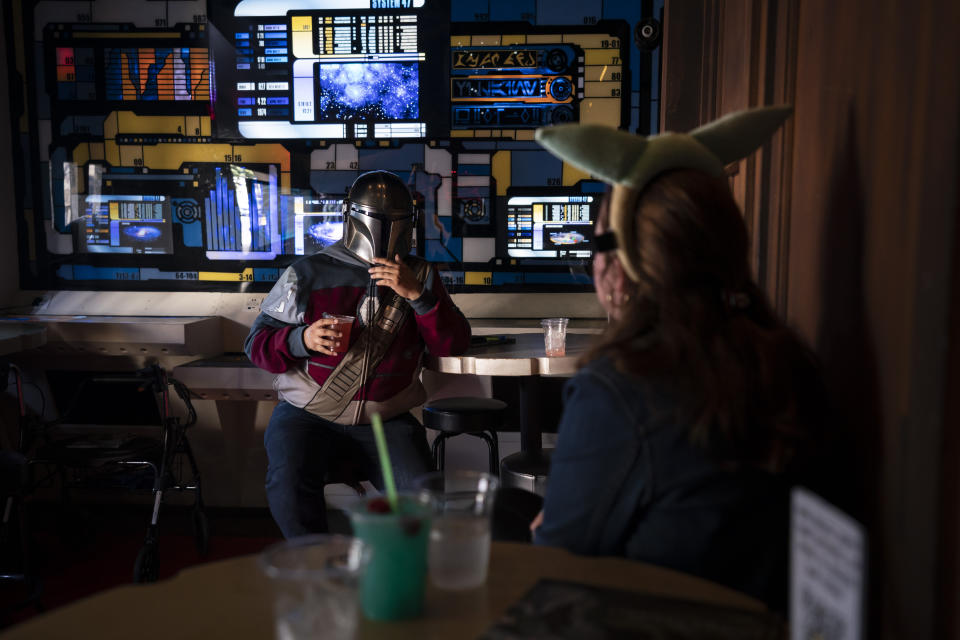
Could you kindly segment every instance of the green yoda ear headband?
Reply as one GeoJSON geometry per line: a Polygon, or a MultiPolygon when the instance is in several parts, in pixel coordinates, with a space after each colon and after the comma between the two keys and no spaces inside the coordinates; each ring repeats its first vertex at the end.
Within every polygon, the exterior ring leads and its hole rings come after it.
{"type": "Polygon", "coordinates": [[[634,216],[631,206],[616,206],[631,199],[630,189],[637,193],[659,174],[672,169],[695,169],[717,177],[724,175],[724,166],[747,156],[767,140],[792,112],[792,106],[772,106],[734,112],[687,133],[667,132],[645,138],[602,125],[559,125],[536,129],[535,139],[555,156],[615,186],[610,207],[610,226],[616,237],[620,259],[626,273],[634,281],[640,280],[633,230],[634,216]],[[618,185],[630,190],[617,189],[618,185]]]}

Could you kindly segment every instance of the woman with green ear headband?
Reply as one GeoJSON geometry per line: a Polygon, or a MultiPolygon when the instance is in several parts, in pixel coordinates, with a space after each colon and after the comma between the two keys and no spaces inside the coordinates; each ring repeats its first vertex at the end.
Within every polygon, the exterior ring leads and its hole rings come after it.
{"type": "Polygon", "coordinates": [[[774,314],[751,275],[748,232],[724,176],[723,166],[756,150],[789,115],[790,108],[772,107],[733,114],[687,134],[668,133],[646,138],[599,126],[564,125],[537,130],[537,140],[552,153],[611,184],[597,222],[594,280],[598,297],[611,321],[566,387],[564,407],[543,512],[535,523],[534,543],[566,547],[575,553],[625,556],[696,574],[758,597],[779,608],[785,602],[788,488],[806,456],[823,402],[818,370],[809,349],[774,314]]]}

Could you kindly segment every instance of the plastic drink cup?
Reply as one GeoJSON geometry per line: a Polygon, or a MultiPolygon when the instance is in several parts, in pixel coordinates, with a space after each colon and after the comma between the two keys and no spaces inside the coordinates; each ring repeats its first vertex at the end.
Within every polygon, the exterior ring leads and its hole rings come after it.
{"type": "Polygon", "coordinates": [[[544,331],[545,348],[545,352],[548,357],[557,357],[565,355],[565,342],[567,325],[569,320],[566,318],[550,318],[540,321],[544,331]]]}
{"type": "Polygon", "coordinates": [[[429,493],[433,500],[434,515],[431,527],[428,560],[429,575],[432,583],[441,589],[460,590],[476,588],[484,584],[487,577],[491,537],[491,520],[496,491],[499,483],[497,478],[488,473],[473,471],[450,471],[429,474],[418,479],[417,485],[429,493]]]}
{"type": "Polygon", "coordinates": [[[360,581],[369,559],[369,551],[359,539],[336,535],[312,535],[292,539],[273,545],[262,552],[259,560],[262,571],[271,579],[274,595],[275,636],[277,640],[306,640],[321,637],[336,640],[353,639],[356,630],[358,593],[360,581]]]}
{"type": "Polygon", "coordinates": [[[390,507],[385,498],[362,499],[350,507],[349,513],[355,536],[362,540],[371,550],[370,562],[360,584],[360,599],[362,611],[367,618],[382,621],[414,618],[422,614],[427,566],[426,557],[432,511],[429,497],[400,494],[397,512],[383,512],[390,507]]]}
{"type": "Polygon", "coordinates": [[[333,349],[337,353],[345,353],[349,347],[350,336],[355,317],[347,315],[339,315],[324,313],[323,318],[336,318],[337,324],[330,327],[330,328],[338,331],[343,335],[339,338],[340,344],[333,349]]]}

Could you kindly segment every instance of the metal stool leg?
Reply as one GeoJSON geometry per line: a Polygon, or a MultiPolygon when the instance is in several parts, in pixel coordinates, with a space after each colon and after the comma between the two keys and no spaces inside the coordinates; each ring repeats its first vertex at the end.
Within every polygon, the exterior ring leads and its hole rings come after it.
{"type": "Polygon", "coordinates": [[[498,441],[498,437],[496,431],[491,430],[489,431],[492,441],[492,445],[490,455],[490,472],[492,475],[499,476],[500,461],[498,441]]]}
{"type": "Polygon", "coordinates": [[[435,470],[440,471],[444,471],[445,451],[445,439],[451,435],[444,432],[440,432],[433,441],[432,452],[433,462],[435,470]]]}
{"type": "Polygon", "coordinates": [[[490,474],[494,475],[499,475],[498,469],[499,463],[498,440],[495,432],[489,431],[491,432],[482,432],[470,433],[470,435],[483,439],[488,444],[490,474]]]}

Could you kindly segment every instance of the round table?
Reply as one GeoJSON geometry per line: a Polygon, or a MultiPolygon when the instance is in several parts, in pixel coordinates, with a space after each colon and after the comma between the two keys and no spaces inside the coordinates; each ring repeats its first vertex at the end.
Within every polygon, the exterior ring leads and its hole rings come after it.
{"type": "MultiPolygon", "coordinates": [[[[169,580],[147,585],[131,585],[115,588],[39,616],[5,631],[4,639],[96,637],[101,640],[151,640],[228,638],[265,640],[273,637],[272,598],[269,581],[260,574],[255,556],[245,556],[188,568],[169,580]]],[[[474,638],[483,632],[540,579],[547,578],[679,598],[761,612],[765,607],[756,600],[704,580],[661,568],[620,558],[593,558],[573,555],[563,550],[522,544],[494,542],[491,549],[490,574],[486,585],[478,589],[460,592],[444,591],[428,586],[425,616],[415,620],[385,623],[362,620],[357,636],[361,639],[428,639],[474,638]]]]}
{"type": "Polygon", "coordinates": [[[504,459],[501,480],[504,486],[515,486],[543,495],[549,470],[549,452],[542,449],[541,438],[543,430],[538,409],[538,381],[541,376],[571,376],[576,372],[578,360],[588,349],[596,335],[567,332],[565,356],[549,357],[545,354],[544,338],[542,333],[509,334],[515,343],[470,348],[464,355],[427,358],[426,368],[443,373],[517,377],[519,384],[521,451],[504,459]]]}
{"type": "Polygon", "coordinates": [[[550,375],[569,376],[576,372],[578,358],[585,353],[595,336],[591,334],[567,333],[565,356],[549,357],[545,354],[544,338],[542,333],[519,333],[506,335],[515,343],[470,348],[467,352],[459,356],[429,357],[425,365],[432,370],[443,373],[497,376],[529,376],[550,375]]]}

